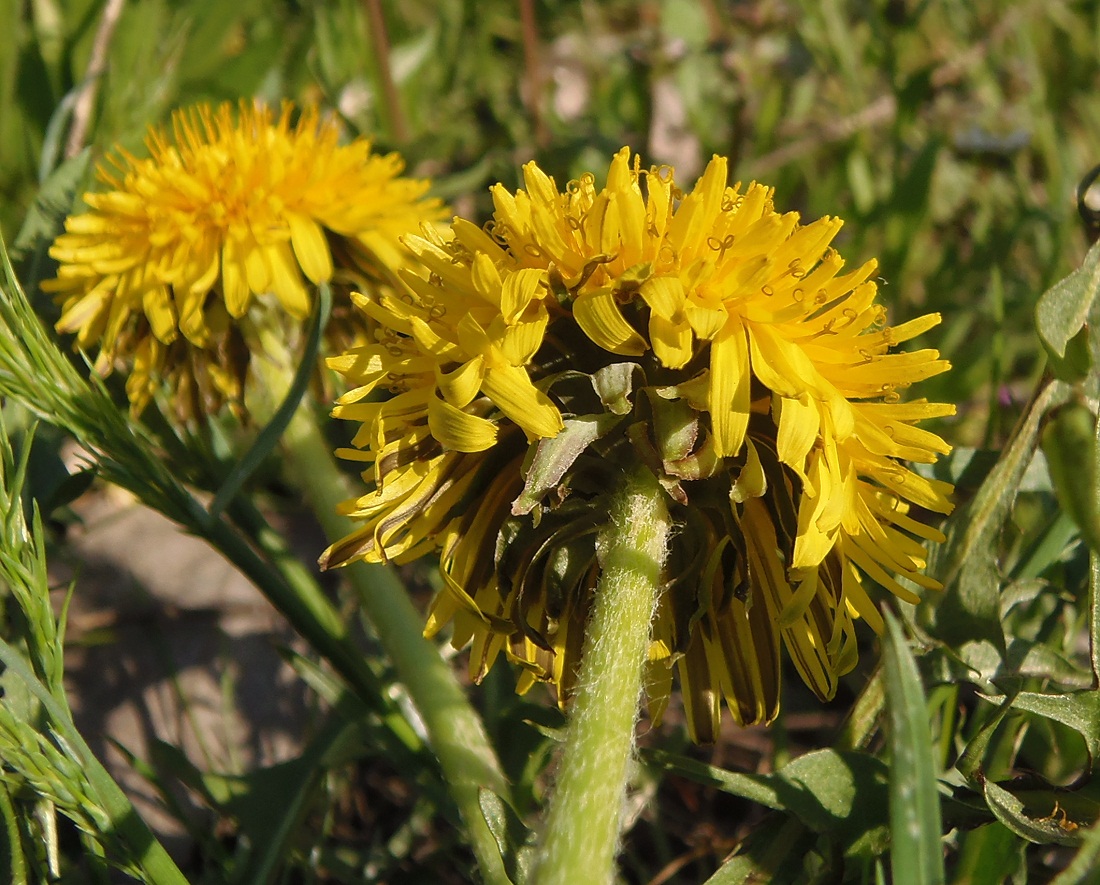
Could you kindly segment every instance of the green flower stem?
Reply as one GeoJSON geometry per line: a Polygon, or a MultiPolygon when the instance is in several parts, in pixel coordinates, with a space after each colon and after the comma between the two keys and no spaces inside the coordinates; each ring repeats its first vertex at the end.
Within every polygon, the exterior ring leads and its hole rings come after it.
{"type": "MultiPolygon", "coordinates": [[[[1093,688],[1100,688],[1100,552],[1090,547],[1089,611],[1088,615],[1090,660],[1093,677],[1093,688]]],[[[1092,477],[1095,484],[1091,492],[1093,502],[1100,502],[1100,417],[1097,417],[1092,453],[1093,463],[1092,477]]]]}
{"type": "MultiPolygon", "coordinates": [[[[479,794],[484,787],[507,801],[511,792],[482,723],[438,648],[423,636],[423,620],[397,576],[388,567],[357,564],[343,570],[394,667],[423,720],[434,752],[462,817],[485,883],[508,883],[499,848],[481,810],[479,794]]],[[[336,512],[337,505],[353,496],[309,407],[309,401],[303,401],[281,439],[291,480],[306,497],[329,539],[337,540],[354,530],[353,522],[336,512]]]]}
{"type": "Polygon", "coordinates": [[[377,714],[395,740],[389,750],[410,761],[424,751],[424,743],[393,704],[388,704],[383,687],[353,641],[346,624],[335,607],[324,594],[316,578],[289,548],[284,538],[268,524],[246,497],[232,503],[227,510],[235,521],[246,529],[252,541],[265,557],[260,556],[233,531],[220,520],[206,526],[205,537],[259,587],[268,599],[309,643],[347,682],[359,699],[377,714]]]}
{"type": "Polygon", "coordinates": [[[612,520],[602,538],[602,571],[585,636],[578,680],[556,790],[552,796],[536,879],[539,885],[573,885],[577,883],[610,883],[613,879],[629,765],[654,612],[658,596],[669,531],[669,518],[661,487],[649,471],[642,470],[627,479],[611,512],[612,520]]]}

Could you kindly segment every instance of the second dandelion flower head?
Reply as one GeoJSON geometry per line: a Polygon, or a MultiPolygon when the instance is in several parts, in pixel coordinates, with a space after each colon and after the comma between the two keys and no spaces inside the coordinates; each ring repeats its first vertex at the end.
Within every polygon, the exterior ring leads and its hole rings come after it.
{"type": "Polygon", "coordinates": [[[429,617],[429,633],[452,623],[455,646],[471,644],[471,675],[480,680],[502,652],[523,669],[519,690],[548,681],[563,702],[571,692],[601,557],[598,538],[623,471],[637,465],[652,471],[666,492],[676,525],[650,644],[648,686],[651,715],[660,716],[678,671],[690,730],[698,741],[716,737],[723,698],[737,723],[769,722],[778,711],[781,646],[814,692],[827,699],[856,660],[855,619],[882,629],[866,578],[907,600],[916,598],[897,578],[928,588],[922,541],[942,538],[909,511],[950,512],[949,486],[910,471],[901,461],[931,463],[949,447],[917,423],[954,412],[952,405],[900,399],[903,388],[949,368],[935,350],[893,351],[940,321],[935,314],[890,327],[877,297],[874,261],[849,271],[831,244],[841,223],[830,217],[802,226],[796,213],[777,213],[769,187],[729,183],[726,160],[716,156],[690,192],[681,191],[669,167],[644,168],[625,148],[613,157],[603,188],[588,174],[560,189],[534,162],[524,167],[524,189],[493,188],[494,216],[485,229],[458,218],[446,234],[429,226],[404,240],[423,268],[403,272],[404,289],[362,294],[356,304],[373,325],[372,339],[329,362],[350,384],[334,414],[361,425],[345,456],[364,462],[368,491],[345,507],[363,526],[325,552],[328,566],[356,560],[404,562],[438,549],[445,583],[429,617]]]}

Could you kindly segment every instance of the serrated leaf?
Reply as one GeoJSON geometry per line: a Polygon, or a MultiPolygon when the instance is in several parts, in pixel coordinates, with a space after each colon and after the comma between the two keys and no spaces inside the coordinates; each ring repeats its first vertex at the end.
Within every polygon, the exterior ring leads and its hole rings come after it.
{"type": "Polygon", "coordinates": [[[984,795],[991,810],[1000,822],[1019,836],[1031,842],[1042,844],[1078,845],[1082,837],[1064,828],[1056,817],[1036,819],[1027,815],[1022,801],[1011,793],[988,779],[984,785],[984,795]]]}
{"type": "Polygon", "coordinates": [[[936,771],[927,707],[915,660],[896,619],[887,610],[885,618],[887,628],[884,655],[884,670],[890,727],[888,734],[891,754],[890,789],[891,871],[895,885],[941,885],[945,880],[942,844],[942,827],[936,771]]]}
{"type": "Polygon", "coordinates": [[[1100,289],[1100,243],[1090,249],[1080,267],[1048,290],[1041,296],[1036,306],[1036,326],[1041,339],[1059,357],[1065,357],[1067,345],[1083,327],[1100,289]]]}

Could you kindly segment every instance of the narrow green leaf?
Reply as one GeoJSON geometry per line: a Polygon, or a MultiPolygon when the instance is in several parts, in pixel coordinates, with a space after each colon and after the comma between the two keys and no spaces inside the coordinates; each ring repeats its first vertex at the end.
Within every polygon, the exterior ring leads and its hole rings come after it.
{"type": "Polygon", "coordinates": [[[1013,794],[991,781],[986,781],[984,785],[984,794],[989,807],[1000,822],[1019,836],[1031,842],[1042,844],[1078,845],[1081,841],[1081,836],[1064,828],[1056,817],[1037,819],[1031,817],[1025,812],[1023,802],[1013,794]]]}
{"type": "Polygon", "coordinates": [[[331,289],[327,283],[322,283],[318,288],[319,297],[300,362],[284,399],[269,422],[224,481],[208,510],[212,518],[217,518],[226,508],[252,474],[275,448],[287,427],[294,416],[316,366],[317,356],[323,332],[328,322],[332,304],[331,289]]]}
{"type": "Polygon", "coordinates": [[[942,833],[936,770],[928,713],[917,667],[898,622],[890,612],[885,612],[887,631],[885,640],[884,667],[889,718],[890,788],[891,870],[895,885],[941,885],[945,880],[941,839],[942,833]]]}
{"type": "Polygon", "coordinates": [[[486,823],[496,842],[510,880],[518,885],[524,885],[530,880],[537,854],[536,845],[536,836],[522,821],[506,800],[487,788],[478,788],[478,800],[486,823]]]}
{"type": "Polygon", "coordinates": [[[956,762],[955,767],[967,780],[977,780],[981,772],[981,766],[990,743],[991,739],[1005,717],[1011,711],[1011,704],[1002,704],[994,714],[991,719],[984,724],[978,732],[968,743],[956,762]]]}
{"type": "Polygon", "coordinates": [[[1048,290],[1041,296],[1036,306],[1036,326],[1042,341],[1059,357],[1065,357],[1067,344],[1084,326],[1094,301],[1100,289],[1100,243],[1091,248],[1080,267],[1048,290]]]}

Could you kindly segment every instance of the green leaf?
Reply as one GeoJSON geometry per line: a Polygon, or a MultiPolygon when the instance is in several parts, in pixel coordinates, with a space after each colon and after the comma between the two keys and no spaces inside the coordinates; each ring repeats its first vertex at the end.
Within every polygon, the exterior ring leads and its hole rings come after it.
{"type": "Polygon", "coordinates": [[[480,806],[487,825],[505,862],[506,872],[512,882],[522,885],[530,881],[536,857],[536,834],[527,827],[507,802],[495,793],[485,788],[479,788],[478,795],[480,806]]]}
{"type": "Polygon", "coordinates": [[[1100,288],[1100,243],[1090,249],[1080,267],[1048,290],[1041,296],[1036,306],[1036,326],[1042,341],[1059,357],[1065,357],[1067,345],[1084,326],[1100,288]]]}
{"type": "Polygon", "coordinates": [[[1058,501],[1080,530],[1082,537],[1092,550],[1100,553],[1100,503],[1097,499],[1097,456],[1096,449],[1097,418],[1087,406],[1079,402],[1071,402],[1056,410],[1042,432],[1042,447],[1058,501]]]}
{"type": "Polygon", "coordinates": [[[968,780],[976,780],[980,777],[981,767],[992,738],[1003,720],[1011,710],[1011,704],[1002,704],[988,721],[980,728],[978,732],[967,744],[964,750],[955,763],[955,768],[968,780]]]}
{"type": "Polygon", "coordinates": [[[1084,739],[1091,761],[1091,767],[1095,768],[1100,761],[1100,691],[1091,690],[1054,695],[1031,692],[1020,692],[1012,703],[1013,708],[1045,717],[1061,723],[1077,731],[1084,739]]]}
{"type": "Polygon", "coordinates": [[[895,885],[939,885],[945,881],[943,862],[942,829],[936,771],[927,707],[916,664],[897,621],[888,610],[885,615],[887,627],[884,654],[884,666],[890,727],[888,735],[891,754],[890,793],[891,870],[895,885]]]}
{"type": "Polygon", "coordinates": [[[843,845],[846,854],[864,856],[880,853],[886,845],[887,789],[887,769],[882,761],[865,753],[824,749],[799,757],[772,775],[752,775],[731,772],[674,754],[656,750],[643,751],[643,758],[661,768],[777,810],[789,811],[813,831],[827,835],[843,845]]]}
{"type": "Polygon", "coordinates": [[[512,515],[524,515],[530,513],[542,500],[545,494],[555,486],[585,449],[611,429],[620,419],[614,414],[602,413],[598,415],[585,415],[565,420],[563,429],[557,436],[540,440],[531,463],[526,473],[524,487],[512,506],[512,515]]]}
{"type": "Polygon", "coordinates": [[[999,822],[994,822],[963,833],[960,840],[959,857],[953,873],[955,882],[1012,882],[1013,878],[1025,865],[1021,842],[1012,831],[999,822]]]}
{"type": "Polygon", "coordinates": [[[603,367],[592,374],[591,381],[594,389],[607,410],[616,415],[627,415],[633,407],[630,398],[633,390],[634,375],[641,372],[638,363],[624,362],[613,364],[603,367]]]}
{"type": "Polygon", "coordinates": [[[1042,844],[1078,845],[1082,838],[1075,833],[1064,828],[1056,817],[1036,819],[1026,814],[1022,801],[1011,793],[988,779],[984,785],[984,795],[990,808],[1001,823],[1019,836],[1031,842],[1042,844]]]}

